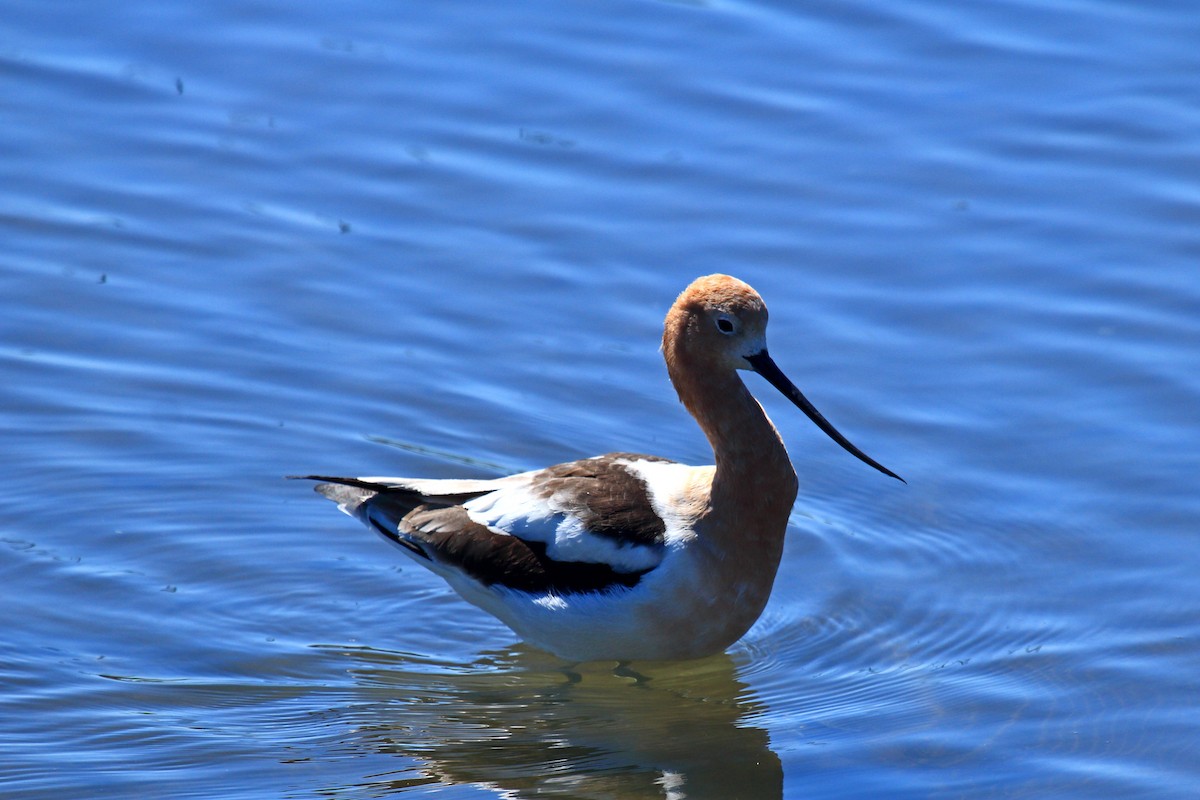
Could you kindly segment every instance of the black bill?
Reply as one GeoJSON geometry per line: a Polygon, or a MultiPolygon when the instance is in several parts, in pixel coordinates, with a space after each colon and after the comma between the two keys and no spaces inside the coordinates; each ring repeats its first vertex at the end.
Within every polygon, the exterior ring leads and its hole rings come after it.
{"type": "Polygon", "coordinates": [[[867,464],[881,472],[905,483],[906,481],[865,454],[848,440],[831,424],[823,416],[779,368],[765,349],[754,355],[745,357],[755,371],[789,399],[802,411],[823,431],[846,450],[867,464]]]}

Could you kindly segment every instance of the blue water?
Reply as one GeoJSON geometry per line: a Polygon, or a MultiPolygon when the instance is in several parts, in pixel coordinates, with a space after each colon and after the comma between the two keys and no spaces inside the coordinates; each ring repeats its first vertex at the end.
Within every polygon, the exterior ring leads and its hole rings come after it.
{"type": "Polygon", "coordinates": [[[0,453],[7,468],[0,503],[0,795],[28,798],[325,797],[1170,797],[1195,793],[1200,735],[1200,491],[1200,17],[1190,5],[1105,2],[954,4],[619,2],[606,4],[134,3],[7,5],[0,23],[0,453]],[[486,477],[619,449],[706,463],[707,445],[672,393],[657,348],[663,312],[691,278],[719,270],[750,281],[770,304],[772,355],[854,442],[909,480],[903,487],[847,456],[755,377],[752,385],[786,439],[803,481],[776,590],[760,623],[725,655],[689,664],[563,669],[285,475],[302,472],[486,477]]]}

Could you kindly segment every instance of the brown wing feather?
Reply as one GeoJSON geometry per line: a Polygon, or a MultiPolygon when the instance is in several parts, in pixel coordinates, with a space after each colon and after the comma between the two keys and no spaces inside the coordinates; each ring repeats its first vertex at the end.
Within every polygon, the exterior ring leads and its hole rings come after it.
{"type": "Polygon", "coordinates": [[[645,546],[662,546],[667,526],[653,508],[645,482],[637,475],[629,470],[626,461],[668,462],[670,460],[647,455],[624,453],[611,453],[603,456],[548,467],[539,475],[537,494],[559,510],[577,517],[589,532],[626,544],[645,546]]]}
{"type": "MultiPolygon", "coordinates": [[[[433,497],[399,486],[386,486],[352,477],[312,476],[327,482],[315,488],[389,539],[415,555],[460,570],[485,585],[498,585],[531,593],[576,594],[635,585],[648,570],[621,573],[609,565],[587,561],[558,561],[546,556],[546,543],[499,532],[473,520],[461,504],[486,492],[433,497]]],[[[622,545],[658,548],[663,544],[667,525],[656,515],[643,479],[628,469],[628,461],[664,461],[668,459],[624,453],[609,453],[605,456],[561,464],[543,470],[534,478],[535,493],[558,513],[576,517],[590,533],[622,545]]]]}
{"type": "Polygon", "coordinates": [[[620,572],[603,563],[556,561],[546,556],[546,544],[496,532],[471,519],[466,509],[456,504],[481,494],[429,497],[408,489],[384,486],[353,478],[322,477],[327,483],[319,484],[316,489],[368,524],[384,537],[419,557],[458,569],[487,586],[498,584],[518,591],[562,594],[583,593],[636,585],[646,571],[620,572]]]}
{"type": "Polygon", "coordinates": [[[566,594],[593,592],[621,586],[630,587],[637,584],[644,572],[621,573],[604,564],[553,560],[546,556],[546,546],[540,542],[526,541],[511,535],[497,533],[471,519],[466,510],[459,506],[443,507],[419,506],[401,520],[398,533],[388,534],[388,538],[400,539],[406,537],[420,546],[431,559],[456,567],[485,585],[499,584],[523,592],[566,594]]]}

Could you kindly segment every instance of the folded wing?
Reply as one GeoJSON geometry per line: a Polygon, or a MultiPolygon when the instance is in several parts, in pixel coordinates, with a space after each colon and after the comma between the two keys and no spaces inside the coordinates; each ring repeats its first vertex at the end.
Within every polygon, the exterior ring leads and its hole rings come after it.
{"type": "Polygon", "coordinates": [[[653,506],[650,490],[636,465],[666,460],[631,454],[611,454],[493,480],[412,480],[400,478],[315,478],[324,482],[315,488],[437,573],[456,572],[486,586],[536,594],[571,594],[610,591],[634,586],[663,560],[665,545],[665,524],[653,506]]]}

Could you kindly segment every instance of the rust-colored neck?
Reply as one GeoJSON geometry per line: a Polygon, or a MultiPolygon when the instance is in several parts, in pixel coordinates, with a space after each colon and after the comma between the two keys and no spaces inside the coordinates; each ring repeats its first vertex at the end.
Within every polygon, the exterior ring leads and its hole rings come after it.
{"type": "Polygon", "coordinates": [[[664,350],[669,374],[681,401],[703,430],[713,449],[716,468],[711,491],[712,513],[729,519],[742,537],[764,536],[781,539],[797,490],[796,474],[781,438],[759,403],[750,393],[734,369],[679,346],[669,327],[664,341],[664,350]]]}

